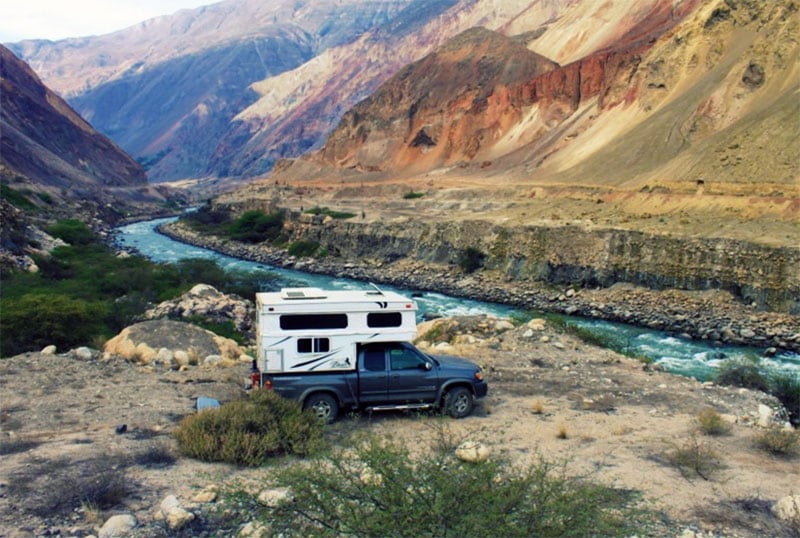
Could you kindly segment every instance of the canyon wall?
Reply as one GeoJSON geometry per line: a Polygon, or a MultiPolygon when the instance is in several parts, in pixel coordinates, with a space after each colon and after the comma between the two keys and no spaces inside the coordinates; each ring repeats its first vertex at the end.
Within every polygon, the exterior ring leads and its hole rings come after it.
{"type": "Polygon", "coordinates": [[[410,222],[370,223],[330,220],[324,223],[310,223],[305,219],[291,221],[294,237],[315,241],[331,255],[346,258],[364,258],[390,261],[406,257],[432,263],[456,264],[460,253],[471,247],[485,254],[484,267],[501,271],[514,280],[540,280],[554,284],[590,287],[606,287],[622,281],[657,289],[673,288],[691,290],[721,289],[761,308],[796,314],[800,313],[800,248],[784,247],[777,248],[736,240],[713,238],[686,238],[619,229],[587,229],[573,225],[504,227],[478,220],[437,223],[410,222]]]}

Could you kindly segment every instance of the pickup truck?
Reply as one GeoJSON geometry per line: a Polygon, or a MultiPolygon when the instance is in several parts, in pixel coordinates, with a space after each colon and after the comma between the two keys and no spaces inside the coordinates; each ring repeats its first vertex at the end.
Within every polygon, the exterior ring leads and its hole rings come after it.
{"type": "Polygon", "coordinates": [[[462,418],[472,413],[475,399],[486,396],[488,388],[480,367],[472,362],[455,357],[427,355],[408,342],[383,342],[358,345],[356,366],[354,370],[319,372],[290,372],[259,374],[261,386],[274,390],[284,397],[299,401],[305,409],[310,409],[323,421],[332,422],[342,409],[359,410],[396,410],[440,407],[454,418],[462,418]]]}

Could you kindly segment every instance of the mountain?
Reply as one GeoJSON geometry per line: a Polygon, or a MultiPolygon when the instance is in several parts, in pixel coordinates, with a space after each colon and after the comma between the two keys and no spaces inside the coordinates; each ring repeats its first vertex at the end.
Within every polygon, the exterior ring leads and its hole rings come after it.
{"type": "Polygon", "coordinates": [[[268,3],[255,0],[229,0],[212,5],[153,19],[109,35],[57,41],[26,41],[12,45],[12,50],[29,62],[49,85],[66,97],[76,110],[146,166],[151,181],[204,177],[254,177],[268,172],[276,160],[319,148],[343,114],[407,64],[418,60],[463,31],[478,25],[508,36],[543,33],[538,42],[554,42],[536,52],[561,63],[606,46],[651,16],[654,6],[673,3],[662,0],[617,0],[599,5],[592,1],[512,0],[501,2],[491,0],[282,0],[268,3]],[[570,34],[569,44],[559,41],[570,34]]]}
{"type": "MultiPolygon", "coordinates": [[[[579,58],[560,65],[547,61],[555,46],[565,59],[592,49],[571,40],[552,39],[551,27],[566,24],[563,16],[543,31],[506,38],[486,30],[472,30],[456,37],[420,61],[399,72],[346,114],[319,151],[301,161],[329,168],[409,175],[457,166],[459,174],[502,175],[552,183],[654,188],[694,192],[700,186],[720,192],[792,193],[797,190],[800,129],[797,94],[799,86],[798,43],[791,37],[798,29],[798,13],[792,2],[689,2],[653,2],[646,17],[640,16],[623,33],[605,28],[601,34],[613,40],[579,58]],[[531,51],[541,51],[534,62],[531,51]]],[[[524,29],[518,20],[504,28],[524,29]]],[[[297,178],[308,172],[299,165],[297,178]]],[[[586,35],[572,28],[570,36],[586,35]]]]}
{"type": "Polygon", "coordinates": [[[39,185],[80,193],[106,188],[147,186],[147,179],[143,168],[105,136],[99,133],[81,117],[61,98],[45,86],[29,66],[18,58],[8,49],[0,45],[0,78],[2,83],[0,114],[0,157],[4,176],[19,175],[32,179],[39,185]]]}
{"type": "Polygon", "coordinates": [[[409,4],[411,0],[281,0],[274,2],[255,0],[230,0],[220,3],[149,20],[127,29],[103,36],[57,41],[26,41],[13,45],[12,49],[35,68],[47,83],[67,98],[77,111],[147,166],[152,181],[231,175],[224,167],[212,169],[210,163],[214,155],[227,152],[229,147],[218,147],[234,116],[257,99],[257,95],[248,88],[252,83],[297,67],[326,49],[352,41],[368,29],[384,23],[409,4]]]}

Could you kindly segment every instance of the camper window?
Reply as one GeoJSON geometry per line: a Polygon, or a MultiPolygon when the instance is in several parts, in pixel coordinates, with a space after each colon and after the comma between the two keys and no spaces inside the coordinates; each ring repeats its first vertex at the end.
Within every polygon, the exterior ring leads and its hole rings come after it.
{"type": "Polygon", "coordinates": [[[373,328],[401,327],[402,323],[402,317],[400,312],[391,312],[387,313],[367,313],[367,323],[368,327],[373,328]]]}
{"type": "Polygon", "coordinates": [[[299,338],[297,341],[297,353],[315,353],[328,352],[330,348],[329,338],[299,338]]]}
{"type": "Polygon", "coordinates": [[[342,329],[347,328],[348,324],[347,314],[285,314],[280,316],[280,329],[285,330],[336,329],[342,329]]]}

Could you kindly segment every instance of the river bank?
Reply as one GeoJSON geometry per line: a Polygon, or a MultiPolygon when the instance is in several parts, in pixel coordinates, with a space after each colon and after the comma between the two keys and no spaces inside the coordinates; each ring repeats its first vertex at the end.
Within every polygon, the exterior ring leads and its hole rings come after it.
{"type": "Polygon", "coordinates": [[[299,258],[287,255],[284,249],[238,243],[212,236],[202,235],[176,221],[160,227],[159,231],[172,239],[206,248],[234,257],[284,268],[361,280],[509,305],[518,308],[622,322],[647,328],[666,331],[681,337],[728,344],[759,347],[767,356],[779,349],[800,352],[800,320],[798,316],[758,310],[754,306],[741,304],[729,293],[717,290],[702,291],[654,290],[628,284],[618,284],[608,288],[584,289],[570,287],[560,288],[532,280],[511,280],[505,275],[487,269],[466,275],[458,266],[428,263],[402,258],[392,262],[365,258],[347,259],[331,256],[320,258],[299,258]]]}

